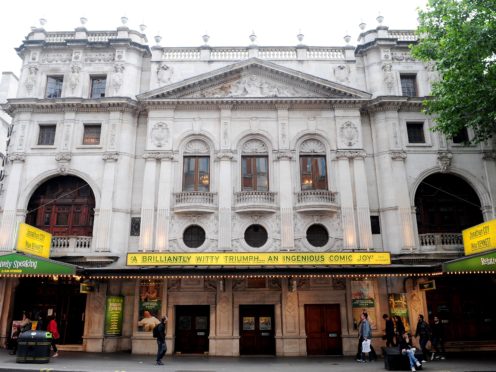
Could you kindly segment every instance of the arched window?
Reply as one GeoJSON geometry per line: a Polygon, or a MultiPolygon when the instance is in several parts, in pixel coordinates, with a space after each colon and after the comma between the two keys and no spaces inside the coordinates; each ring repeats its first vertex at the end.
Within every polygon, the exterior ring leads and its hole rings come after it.
{"type": "Polygon", "coordinates": [[[51,233],[56,236],[92,236],[95,202],[95,197],[89,185],[83,180],[74,176],[60,176],[49,180],[43,184],[35,191],[28,204],[28,212],[26,218],[26,222],[31,225],[51,233]]]}
{"type": "Polygon", "coordinates": [[[303,142],[300,147],[300,177],[301,189],[302,191],[311,190],[328,190],[327,167],[325,146],[318,139],[308,139],[303,142]]]}
{"type": "Polygon", "coordinates": [[[199,191],[208,192],[210,189],[210,164],[209,147],[203,140],[192,140],[185,146],[183,161],[183,192],[199,191]]]}
{"type": "Polygon", "coordinates": [[[469,184],[461,178],[451,174],[446,174],[436,173],[425,178],[420,184],[415,195],[415,205],[417,213],[417,221],[419,234],[432,233],[461,233],[462,230],[483,222],[480,200],[475,192],[469,184]]]}
{"type": "Polygon", "coordinates": [[[244,143],[242,148],[241,169],[241,191],[269,191],[269,179],[268,152],[266,144],[259,140],[253,139],[244,143]]]}

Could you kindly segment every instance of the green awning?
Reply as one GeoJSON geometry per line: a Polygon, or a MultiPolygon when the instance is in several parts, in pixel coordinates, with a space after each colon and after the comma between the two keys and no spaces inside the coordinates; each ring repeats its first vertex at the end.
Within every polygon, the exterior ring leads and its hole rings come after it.
{"type": "Polygon", "coordinates": [[[18,275],[74,275],[76,272],[76,266],[69,264],[34,256],[16,253],[9,253],[11,254],[0,255],[0,276],[5,276],[9,275],[13,276],[18,275]]]}
{"type": "Polygon", "coordinates": [[[443,272],[450,273],[470,272],[474,273],[482,273],[496,270],[496,249],[491,251],[482,253],[481,254],[473,255],[443,263],[443,272]]]}

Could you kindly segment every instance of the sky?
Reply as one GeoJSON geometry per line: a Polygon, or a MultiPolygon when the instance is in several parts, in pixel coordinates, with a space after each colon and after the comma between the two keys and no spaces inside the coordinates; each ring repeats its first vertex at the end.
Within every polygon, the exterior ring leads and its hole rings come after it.
{"type": "Polygon", "coordinates": [[[203,44],[202,35],[209,34],[209,46],[242,46],[250,44],[249,36],[253,31],[257,36],[256,43],[261,46],[283,46],[299,44],[296,35],[301,32],[304,36],[303,43],[310,46],[345,46],[343,38],[347,33],[353,38],[350,44],[355,45],[360,31],[358,26],[362,21],[367,24],[366,30],[377,27],[376,17],[381,14],[384,18],[383,24],[391,29],[415,29],[417,25],[417,9],[425,7],[426,0],[252,0],[248,1],[232,0],[118,0],[84,0],[80,1],[62,0],[7,0],[2,5],[0,13],[0,71],[10,71],[19,76],[21,61],[13,48],[20,46],[32,26],[40,26],[39,19],[44,17],[47,21],[44,27],[47,31],[71,31],[80,26],[80,17],[87,17],[86,29],[91,30],[113,30],[122,25],[121,16],[128,17],[127,26],[138,31],[141,23],[147,26],[145,32],[150,46],[154,45],[154,36],[158,34],[162,37],[161,46],[199,46],[203,44]]]}

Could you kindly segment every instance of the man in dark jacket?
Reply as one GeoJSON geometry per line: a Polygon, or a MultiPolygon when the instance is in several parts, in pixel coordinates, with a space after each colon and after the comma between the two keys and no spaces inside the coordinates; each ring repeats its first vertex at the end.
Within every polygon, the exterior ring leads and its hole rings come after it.
{"type": "Polygon", "coordinates": [[[426,362],[428,359],[428,351],[426,346],[428,341],[429,341],[431,332],[428,323],[424,320],[424,316],[420,314],[418,317],[418,321],[416,329],[415,337],[419,337],[419,344],[421,348],[423,354],[423,358],[422,362],[426,362]]]}
{"type": "Polygon", "coordinates": [[[388,314],[383,314],[383,318],[385,321],[385,331],[386,347],[390,347],[395,346],[394,339],[395,334],[394,325],[393,321],[389,318],[388,314]]]}
{"type": "Polygon", "coordinates": [[[157,337],[157,348],[158,346],[156,361],[157,365],[163,365],[162,359],[166,353],[167,349],[165,341],[166,329],[166,324],[168,320],[166,316],[163,316],[160,323],[155,327],[157,327],[156,334],[154,331],[154,333],[157,337]]]}
{"type": "Polygon", "coordinates": [[[444,354],[445,354],[444,343],[444,332],[443,325],[440,321],[439,317],[434,316],[434,321],[431,326],[432,334],[432,338],[431,343],[434,350],[431,356],[431,360],[435,359],[445,359],[444,354]]]}

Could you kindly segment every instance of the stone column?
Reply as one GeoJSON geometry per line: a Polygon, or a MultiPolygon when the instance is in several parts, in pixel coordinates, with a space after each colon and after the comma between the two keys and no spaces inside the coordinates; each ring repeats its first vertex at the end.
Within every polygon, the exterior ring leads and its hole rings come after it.
{"type": "Polygon", "coordinates": [[[232,180],[232,170],[231,163],[233,156],[231,149],[230,133],[231,131],[231,106],[223,104],[220,108],[220,139],[220,150],[216,157],[219,161],[219,180],[222,180],[218,184],[219,218],[218,223],[219,231],[218,242],[220,250],[232,250],[232,231],[231,214],[233,193],[232,180]]]}
{"type": "Polygon", "coordinates": [[[156,225],[155,246],[158,251],[166,251],[169,247],[169,227],[170,219],[171,197],[173,185],[172,162],[174,158],[172,152],[168,151],[169,152],[163,152],[159,154],[160,162],[160,170],[157,201],[157,220],[156,225]]]}
{"type": "Polygon", "coordinates": [[[347,151],[338,151],[337,154],[339,174],[338,179],[341,208],[343,232],[343,249],[355,249],[358,245],[355,223],[353,199],[353,188],[351,179],[350,164],[349,160],[353,157],[353,152],[347,151]]]}
{"type": "Polygon", "coordinates": [[[17,217],[17,205],[20,192],[22,173],[23,175],[24,164],[26,156],[25,153],[12,153],[7,157],[12,164],[7,168],[8,172],[6,179],[6,187],[2,218],[0,225],[0,251],[10,251],[14,250],[16,242],[15,241],[17,230],[18,222],[22,221],[22,216],[17,217]]]}
{"type": "Polygon", "coordinates": [[[281,239],[281,249],[286,250],[294,249],[294,226],[293,207],[294,193],[292,180],[291,165],[291,161],[293,156],[289,148],[289,134],[288,132],[289,118],[288,106],[282,105],[276,107],[278,116],[278,134],[279,152],[276,157],[279,161],[279,195],[280,211],[281,227],[280,231],[281,239]]]}
{"type": "Polygon", "coordinates": [[[160,157],[159,153],[153,152],[147,152],[142,156],[145,160],[145,166],[143,180],[143,190],[141,212],[141,225],[139,247],[140,251],[148,251],[153,250],[154,244],[154,223],[155,201],[155,190],[156,178],[157,164],[156,160],[160,157]]]}
{"type": "Polygon", "coordinates": [[[359,248],[368,250],[373,247],[373,243],[370,219],[370,207],[368,193],[367,179],[365,169],[365,160],[366,155],[365,151],[356,151],[353,162],[354,174],[354,180],[357,220],[359,243],[359,248]]]}
{"type": "Polygon", "coordinates": [[[102,158],[105,162],[103,173],[102,182],[101,201],[98,216],[98,223],[94,225],[96,226],[95,237],[95,251],[102,252],[110,252],[110,241],[112,226],[112,216],[114,192],[114,188],[116,168],[116,164],[119,157],[118,152],[105,152],[102,158]]]}
{"type": "Polygon", "coordinates": [[[402,151],[390,151],[390,155],[392,160],[392,176],[395,187],[397,198],[399,216],[398,221],[400,225],[398,226],[402,235],[402,245],[401,247],[403,251],[412,251],[416,245],[416,237],[414,234],[415,229],[413,225],[412,212],[412,208],[410,198],[406,171],[404,162],[407,156],[406,152],[402,151]]]}
{"type": "Polygon", "coordinates": [[[487,183],[487,187],[489,195],[489,200],[485,202],[482,208],[484,222],[496,218],[496,150],[485,150],[482,156],[487,183]]]}

